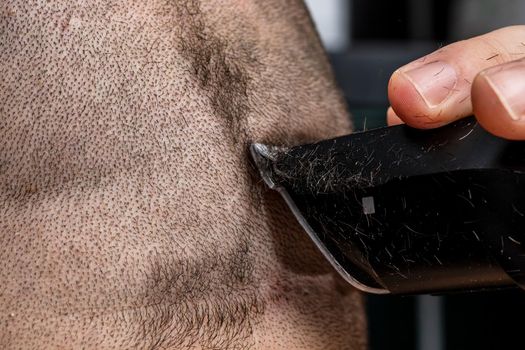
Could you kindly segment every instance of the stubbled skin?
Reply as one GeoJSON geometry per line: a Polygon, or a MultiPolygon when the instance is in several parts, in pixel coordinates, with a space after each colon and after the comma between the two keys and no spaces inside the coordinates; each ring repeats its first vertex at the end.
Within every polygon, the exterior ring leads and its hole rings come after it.
{"type": "Polygon", "coordinates": [[[252,141],[279,144],[299,143],[346,133],[350,130],[347,114],[307,12],[299,1],[265,0],[190,1],[160,0],[93,1],[73,0],[5,0],[0,3],[0,263],[0,348],[5,349],[124,349],[128,348],[263,349],[364,349],[365,325],[360,294],[341,281],[317,252],[278,196],[264,188],[248,159],[247,147],[252,141]]]}

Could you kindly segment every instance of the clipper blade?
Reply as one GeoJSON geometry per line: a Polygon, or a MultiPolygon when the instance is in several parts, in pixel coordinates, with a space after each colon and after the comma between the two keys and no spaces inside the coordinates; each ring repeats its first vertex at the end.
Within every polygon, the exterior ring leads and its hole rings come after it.
{"type": "Polygon", "coordinates": [[[436,293],[497,288],[524,285],[525,251],[520,243],[525,241],[525,233],[521,230],[525,223],[525,175],[525,143],[500,139],[485,132],[472,117],[442,128],[422,131],[403,126],[383,128],[290,148],[253,144],[250,152],[266,184],[280,193],[301,225],[325,256],[346,280],[360,290],[378,294],[393,293],[397,294],[436,293]]]}

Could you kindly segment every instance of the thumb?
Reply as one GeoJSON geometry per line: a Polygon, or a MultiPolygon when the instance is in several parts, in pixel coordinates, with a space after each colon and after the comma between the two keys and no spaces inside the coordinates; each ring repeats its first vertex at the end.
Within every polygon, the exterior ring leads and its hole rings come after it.
{"type": "Polygon", "coordinates": [[[420,59],[412,62],[394,72],[390,80],[388,90],[389,100],[396,115],[409,125],[420,128],[431,128],[441,126],[473,113],[471,94],[472,83],[479,72],[491,67],[525,57],[525,26],[514,26],[497,30],[487,34],[451,44],[420,59]]]}

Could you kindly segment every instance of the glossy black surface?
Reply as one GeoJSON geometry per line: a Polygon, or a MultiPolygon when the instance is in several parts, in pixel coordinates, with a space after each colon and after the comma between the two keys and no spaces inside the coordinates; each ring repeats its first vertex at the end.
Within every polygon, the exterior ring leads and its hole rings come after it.
{"type": "Polygon", "coordinates": [[[272,156],[268,177],[279,187],[284,188],[303,217],[337,261],[350,275],[370,287],[385,288],[394,294],[438,293],[462,290],[473,290],[506,287],[523,281],[525,235],[522,229],[525,223],[525,199],[521,194],[525,193],[525,143],[505,141],[488,134],[471,117],[442,128],[424,131],[402,126],[379,129],[279,151],[272,156]]]}

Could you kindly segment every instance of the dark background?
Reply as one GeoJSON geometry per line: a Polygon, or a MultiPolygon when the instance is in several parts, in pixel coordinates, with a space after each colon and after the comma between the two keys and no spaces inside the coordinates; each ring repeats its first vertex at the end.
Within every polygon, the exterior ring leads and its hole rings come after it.
{"type": "Polygon", "coordinates": [[[449,42],[448,18],[451,11],[450,0],[416,2],[409,0],[387,1],[353,0],[348,8],[350,13],[348,29],[352,44],[347,50],[331,53],[331,58],[338,81],[343,89],[352,113],[356,129],[371,128],[384,125],[386,109],[388,105],[386,90],[389,77],[394,70],[416,58],[420,57],[435,50],[449,42]]]}
{"type": "MultiPolygon", "coordinates": [[[[392,1],[354,0],[344,4],[348,14],[348,26],[343,30],[348,30],[349,44],[343,49],[329,51],[338,83],[342,88],[352,114],[356,131],[385,125],[385,114],[388,104],[386,89],[389,77],[394,70],[416,58],[433,51],[457,39],[459,34],[453,32],[454,21],[464,16],[455,12],[454,2],[444,0],[392,1]]],[[[412,350],[474,349],[478,350],[499,349],[522,349],[521,340],[522,320],[525,316],[525,291],[511,290],[457,295],[412,297],[382,296],[367,295],[367,306],[369,322],[369,342],[371,350],[395,349],[412,350]]],[[[488,0],[478,1],[488,7],[488,0]]],[[[503,6],[511,0],[498,2],[503,6]]]]}

